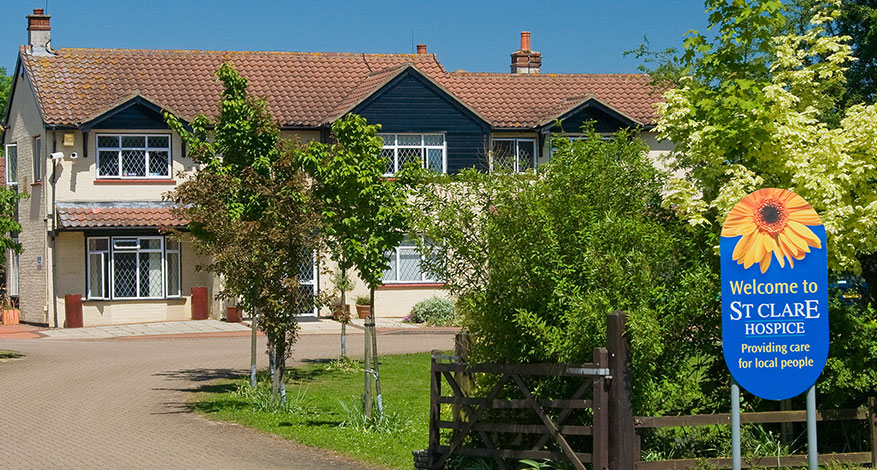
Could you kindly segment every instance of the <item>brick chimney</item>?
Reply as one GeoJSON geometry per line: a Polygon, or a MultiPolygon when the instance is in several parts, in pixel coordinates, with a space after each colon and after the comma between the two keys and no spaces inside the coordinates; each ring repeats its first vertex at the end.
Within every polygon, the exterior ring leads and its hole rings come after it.
{"type": "Polygon", "coordinates": [[[49,55],[51,50],[51,38],[50,15],[46,15],[43,9],[39,8],[33,10],[33,14],[27,16],[28,24],[27,30],[28,32],[28,50],[35,55],[49,55]]]}
{"type": "Polygon", "coordinates": [[[419,54],[427,54],[427,45],[425,44],[417,44],[416,49],[416,53],[419,54]]]}
{"type": "Polygon", "coordinates": [[[536,74],[540,73],[541,63],[541,53],[530,50],[530,31],[521,31],[521,45],[519,50],[511,54],[511,73],[532,74],[536,74]]]}

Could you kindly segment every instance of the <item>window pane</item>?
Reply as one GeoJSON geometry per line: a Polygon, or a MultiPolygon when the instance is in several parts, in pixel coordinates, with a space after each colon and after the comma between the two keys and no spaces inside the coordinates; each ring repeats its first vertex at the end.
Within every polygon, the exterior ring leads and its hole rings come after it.
{"type": "Polygon", "coordinates": [[[137,253],[127,252],[114,252],[114,270],[113,275],[114,297],[120,298],[137,296],[137,253]]]}
{"type": "Polygon", "coordinates": [[[518,141],[518,171],[524,171],[532,168],[533,167],[535,151],[535,141],[518,141]]]}
{"type": "Polygon", "coordinates": [[[122,143],[122,147],[144,148],[146,147],[145,136],[122,136],[121,139],[122,143]]]}
{"type": "Polygon", "coordinates": [[[89,251],[108,251],[108,239],[104,238],[90,238],[88,241],[88,247],[89,251]]]}
{"type": "Polygon", "coordinates": [[[443,172],[443,153],[444,153],[442,149],[427,149],[427,169],[438,172],[443,172]]]}
{"type": "Polygon", "coordinates": [[[399,281],[413,281],[418,282],[421,280],[420,257],[416,250],[409,248],[400,248],[399,251],[400,255],[399,260],[399,281]]]}
{"type": "Polygon", "coordinates": [[[98,252],[89,254],[89,285],[88,298],[101,298],[106,297],[103,290],[104,282],[104,267],[105,253],[98,252]]]}
{"type": "Polygon", "coordinates": [[[177,252],[167,252],[167,296],[178,296],[181,294],[180,283],[180,254],[177,252]]]}
{"type": "Polygon", "coordinates": [[[150,148],[169,148],[169,136],[148,136],[148,144],[150,148]]]}
{"type": "Polygon", "coordinates": [[[122,176],[146,176],[146,154],[145,150],[122,150],[122,176]]]}
{"type": "Polygon", "coordinates": [[[384,281],[397,281],[396,251],[393,250],[385,254],[386,258],[388,258],[390,262],[389,265],[389,269],[385,270],[382,277],[384,281]]]}
{"type": "Polygon", "coordinates": [[[119,147],[119,136],[98,136],[97,143],[98,147],[106,147],[115,148],[119,147]]]}
{"type": "Polygon", "coordinates": [[[382,149],[382,157],[387,158],[387,168],[385,172],[387,174],[391,174],[396,172],[394,159],[395,153],[395,149],[382,149]]]}
{"type": "Polygon", "coordinates": [[[514,171],[514,141],[494,141],[492,155],[493,171],[508,172],[514,171]]]}
{"type": "Polygon", "coordinates": [[[299,266],[300,271],[299,278],[300,283],[305,284],[312,284],[314,280],[314,265],[313,258],[308,258],[306,261],[302,262],[299,266]]]}
{"type": "Polygon", "coordinates": [[[418,166],[422,165],[422,148],[399,148],[398,150],[399,160],[398,164],[400,169],[410,162],[414,162],[418,166]]]}
{"type": "Polygon", "coordinates": [[[379,134],[378,137],[382,138],[384,147],[385,146],[391,146],[395,145],[395,135],[391,134],[379,134]]]}
{"type": "Polygon", "coordinates": [[[168,151],[157,151],[153,150],[149,152],[149,176],[170,176],[169,170],[168,151]]]}
{"type": "Polygon", "coordinates": [[[159,252],[140,252],[139,257],[140,262],[139,269],[140,297],[162,297],[162,254],[159,252]]]}
{"type": "Polygon", "coordinates": [[[7,145],[6,148],[6,164],[7,182],[12,183],[17,182],[17,145],[7,145]]]}
{"type": "Polygon", "coordinates": [[[98,160],[99,176],[119,176],[118,157],[119,156],[118,151],[100,151],[98,155],[98,160]]]}
{"type": "Polygon", "coordinates": [[[424,135],[424,144],[428,146],[442,146],[444,143],[444,136],[440,134],[436,135],[424,135]]]}
{"type": "Polygon", "coordinates": [[[148,238],[144,238],[139,240],[139,245],[140,249],[145,250],[161,250],[161,239],[148,238]]]}
{"type": "Polygon", "coordinates": [[[399,146],[418,146],[418,147],[422,145],[422,135],[397,135],[397,141],[399,146]]]}
{"type": "Polygon", "coordinates": [[[37,136],[34,140],[33,151],[33,171],[34,181],[37,182],[41,181],[41,169],[43,160],[42,157],[42,151],[41,138],[37,136]]]}
{"type": "Polygon", "coordinates": [[[179,251],[180,249],[180,242],[176,240],[170,238],[166,238],[165,242],[166,248],[169,251],[179,251]]]}

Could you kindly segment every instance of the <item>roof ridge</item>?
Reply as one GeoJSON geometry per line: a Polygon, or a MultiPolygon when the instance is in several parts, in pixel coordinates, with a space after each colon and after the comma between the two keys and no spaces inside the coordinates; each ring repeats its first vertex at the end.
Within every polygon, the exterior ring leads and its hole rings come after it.
{"type": "Polygon", "coordinates": [[[613,78],[620,77],[645,78],[649,78],[649,75],[644,73],[549,73],[529,74],[501,72],[481,72],[461,71],[457,71],[446,73],[450,76],[471,76],[494,77],[498,78],[505,77],[521,77],[522,79],[539,77],[562,78],[597,77],[613,78]]]}
{"type": "MultiPolygon", "coordinates": [[[[63,52],[67,51],[74,52],[137,52],[141,53],[162,52],[187,53],[222,53],[246,55],[267,54],[308,56],[334,56],[357,57],[365,56],[376,57],[409,57],[414,58],[419,54],[403,53],[357,52],[323,52],[264,50],[238,50],[206,49],[149,49],[127,48],[84,48],[66,47],[53,50],[57,52],[63,52]]],[[[436,57],[434,53],[428,53],[432,58],[436,57]]]]}

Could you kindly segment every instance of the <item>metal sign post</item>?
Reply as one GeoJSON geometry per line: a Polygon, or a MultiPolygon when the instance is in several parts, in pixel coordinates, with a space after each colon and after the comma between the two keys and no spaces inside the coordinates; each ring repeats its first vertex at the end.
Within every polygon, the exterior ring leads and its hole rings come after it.
{"type": "Polygon", "coordinates": [[[732,445],[732,466],[733,470],[741,470],[741,453],[740,430],[740,388],[736,381],[732,377],[731,386],[731,423],[732,445]]]}
{"type": "Polygon", "coordinates": [[[807,434],[808,440],[808,462],[809,470],[817,470],[818,466],[817,432],[816,429],[816,389],[814,383],[807,392],[806,401],[807,434]]]}

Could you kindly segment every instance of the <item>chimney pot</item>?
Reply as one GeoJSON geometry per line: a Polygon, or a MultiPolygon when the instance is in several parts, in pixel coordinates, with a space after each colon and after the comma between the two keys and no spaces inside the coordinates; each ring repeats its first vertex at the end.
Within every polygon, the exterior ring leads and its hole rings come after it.
{"type": "Polygon", "coordinates": [[[521,31],[521,42],[520,49],[511,54],[511,73],[528,74],[538,74],[541,70],[541,53],[537,52],[531,50],[531,43],[530,41],[531,35],[529,31],[521,31]]]}
{"type": "Polygon", "coordinates": [[[426,54],[427,52],[427,45],[425,44],[417,44],[416,49],[416,53],[419,54],[426,54]]]}
{"type": "Polygon", "coordinates": [[[521,34],[521,50],[524,51],[529,51],[531,46],[530,37],[531,33],[528,31],[522,31],[521,34]]]}

